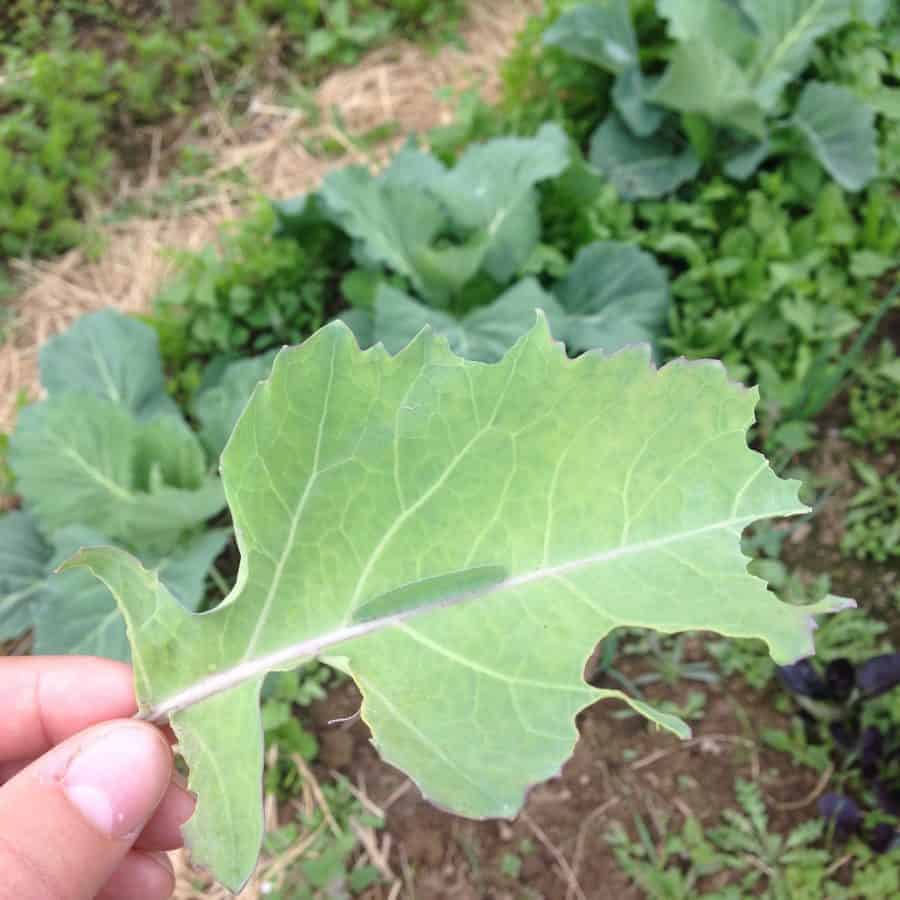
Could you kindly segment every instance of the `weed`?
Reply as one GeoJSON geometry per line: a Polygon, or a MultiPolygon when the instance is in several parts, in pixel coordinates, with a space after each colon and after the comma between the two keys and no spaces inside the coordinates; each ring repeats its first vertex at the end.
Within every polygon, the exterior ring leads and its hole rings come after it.
{"type": "Polygon", "coordinates": [[[851,464],[863,484],[862,489],[851,499],[845,521],[845,534],[841,544],[842,551],[861,559],[869,558],[882,563],[900,554],[900,475],[895,473],[882,475],[872,466],[859,459],[852,459],[851,464]]]}
{"type": "Polygon", "coordinates": [[[859,445],[869,446],[878,453],[884,452],[889,442],[900,434],[900,362],[890,341],[884,340],[876,356],[858,368],[856,382],[851,388],[849,394],[849,407],[852,424],[844,429],[844,434],[859,445]]]}
{"type": "Polygon", "coordinates": [[[0,43],[5,61],[0,77],[0,224],[0,257],[55,254],[77,243],[84,237],[81,222],[86,196],[102,193],[112,167],[135,155],[134,135],[141,126],[184,114],[190,108],[208,99],[221,105],[250,90],[249,73],[260,73],[278,60],[293,77],[307,82],[319,78],[327,68],[355,62],[361,53],[395,33],[428,40],[452,30],[464,10],[461,0],[436,5],[420,0],[396,0],[389,4],[368,0],[328,0],[322,3],[285,0],[200,0],[188,13],[166,4],[144,13],[136,23],[123,8],[68,0],[52,5],[39,0],[14,0],[0,16],[0,43]]]}
{"type": "Polygon", "coordinates": [[[692,815],[684,819],[680,831],[672,827],[669,819],[664,818],[653,827],[637,815],[634,820],[635,840],[620,822],[615,822],[605,836],[620,867],[647,896],[660,900],[741,900],[749,896],[761,896],[771,900],[878,900],[895,895],[900,887],[896,858],[875,854],[865,845],[855,839],[837,865],[826,848],[827,830],[823,820],[806,820],[784,835],[773,833],[761,791],[757,784],[738,779],[735,786],[739,808],[723,811],[719,823],[707,829],[692,815]]]}
{"type": "Polygon", "coordinates": [[[220,249],[211,246],[196,254],[185,253],[178,255],[179,273],[156,298],[156,325],[167,338],[162,344],[165,357],[180,366],[188,360],[257,353],[286,344],[298,343],[322,325],[330,312],[328,307],[338,273],[349,264],[349,243],[331,227],[324,225],[306,230],[303,241],[274,234],[276,216],[270,205],[262,202],[254,215],[222,230],[220,249]]]}

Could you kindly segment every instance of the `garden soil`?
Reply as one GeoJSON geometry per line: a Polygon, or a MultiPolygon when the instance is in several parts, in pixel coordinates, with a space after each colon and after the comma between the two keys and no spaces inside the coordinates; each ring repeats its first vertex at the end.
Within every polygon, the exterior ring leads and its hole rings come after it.
{"type": "MultiPolygon", "coordinates": [[[[724,683],[709,690],[706,710],[693,738],[684,742],[648,726],[619,702],[600,702],[578,717],[579,740],[559,776],[530,790],[523,812],[513,821],[473,821],[450,815],[428,803],[405,775],[382,762],[370,742],[367,726],[355,717],[361,701],[353,683],[345,682],[300,715],[304,726],[317,735],[321,750],[311,775],[323,783],[337,776],[347,777],[370,810],[383,812],[387,824],[379,837],[369,835],[370,851],[363,842],[359,861],[382,868],[382,883],[360,895],[365,900],[519,900],[524,897],[551,900],[639,900],[648,896],[628,881],[604,838],[616,821],[634,833],[634,821],[639,816],[658,843],[682,826],[685,816],[694,815],[705,829],[717,824],[722,810],[735,807],[734,782],[738,776],[761,785],[776,829],[785,829],[815,815],[815,802],[824,785],[806,770],[791,769],[784,757],[762,748],[761,731],[785,726],[785,717],[774,711],[772,695],[761,698],[737,683],[724,683]]],[[[230,895],[199,885],[181,855],[177,900],[223,900],[230,895]]],[[[240,898],[260,900],[279,885],[278,857],[265,863],[240,898]]],[[[649,700],[685,701],[686,688],[646,691],[649,700]]],[[[704,658],[699,638],[688,648],[687,657],[696,660],[704,658]]],[[[725,886],[713,877],[701,885],[705,892],[725,886]]],[[[284,811],[284,821],[295,819],[300,803],[284,811]]],[[[641,667],[631,664],[625,674],[636,676],[641,667]]]]}

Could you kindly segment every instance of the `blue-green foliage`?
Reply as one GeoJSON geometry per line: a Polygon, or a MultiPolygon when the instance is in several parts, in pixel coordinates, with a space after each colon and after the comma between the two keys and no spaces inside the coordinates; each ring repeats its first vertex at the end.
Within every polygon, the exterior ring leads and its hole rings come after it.
{"type": "Polygon", "coordinates": [[[874,32],[884,23],[888,8],[855,7],[842,0],[743,0],[734,4],[721,0],[657,0],[656,13],[666,24],[668,40],[647,47],[636,30],[628,0],[602,0],[567,8],[544,33],[543,41],[607,72],[613,80],[598,106],[606,105],[607,115],[590,139],[590,160],[612,180],[623,198],[662,197],[695,178],[703,165],[715,166],[734,179],[747,179],[771,157],[811,155],[843,188],[858,191],[875,178],[878,171],[875,116],[885,105],[884,86],[858,92],[844,84],[797,80],[809,68],[819,41],[851,23],[874,32]],[[652,49],[653,60],[662,58],[665,67],[647,66],[644,59],[652,49]]]}
{"type": "MultiPolygon", "coordinates": [[[[229,405],[208,402],[206,391],[199,394],[197,415],[205,430],[201,442],[166,392],[156,335],[149,327],[110,310],[81,318],[71,329],[44,345],[40,361],[46,399],[23,410],[9,441],[8,462],[22,509],[0,516],[0,641],[34,629],[34,646],[37,653],[79,653],[125,658],[128,652],[124,628],[111,595],[94,580],[76,572],[53,575],[54,569],[82,546],[116,544],[127,549],[158,570],[178,599],[195,610],[206,597],[206,574],[230,537],[228,528],[207,529],[207,523],[226,505],[221,485],[213,470],[220,446],[205,437],[230,431],[256,380],[229,381],[229,405]]],[[[257,380],[267,374],[265,362],[256,373],[257,380]]],[[[217,380],[211,378],[207,392],[215,391],[217,380]]],[[[219,376],[228,380],[231,370],[226,368],[219,376]]]]}
{"type": "Polygon", "coordinates": [[[599,192],[600,184],[557,126],[547,125],[533,138],[499,138],[472,146],[450,167],[409,143],[379,176],[354,166],[329,175],[318,193],[278,205],[283,230],[297,233],[320,219],[332,224],[352,241],[352,263],[342,275],[341,290],[352,309],[344,316],[364,346],[379,341],[396,353],[426,325],[446,336],[457,353],[483,361],[496,360],[530,327],[536,307],[544,310],[555,336],[576,353],[591,349],[613,350],[645,340],[657,346],[665,327],[670,298],[665,275],[649,254],[619,242],[588,242],[568,258],[546,241],[540,207],[539,185],[578,182],[582,200],[599,192]]]}

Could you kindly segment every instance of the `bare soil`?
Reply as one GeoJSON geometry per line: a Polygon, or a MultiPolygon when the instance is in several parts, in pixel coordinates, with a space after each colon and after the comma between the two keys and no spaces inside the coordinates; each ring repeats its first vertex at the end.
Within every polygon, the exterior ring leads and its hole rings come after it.
{"type": "MultiPolygon", "coordinates": [[[[582,713],[578,721],[580,741],[558,777],[531,789],[523,812],[513,821],[476,822],[450,815],[429,804],[405,776],[382,761],[369,742],[368,728],[359,719],[348,725],[328,725],[337,717],[351,716],[359,709],[360,697],[353,683],[345,683],[311,708],[307,726],[315,730],[322,745],[317,769],[323,778],[338,770],[365,788],[368,797],[387,812],[386,829],[393,839],[395,862],[413,870],[411,895],[420,900],[515,900],[520,897],[637,899],[644,896],[620,870],[603,836],[615,819],[629,827],[638,814],[662,836],[669,827],[679,829],[685,816],[694,814],[705,827],[715,825],[723,809],[735,807],[734,784],[736,777],[756,780],[763,788],[773,812],[773,828],[788,828],[814,814],[814,773],[792,769],[783,756],[761,746],[760,733],[765,729],[785,726],[785,717],[774,711],[771,694],[755,694],[737,683],[724,683],[709,689],[706,713],[687,743],[650,728],[640,717],[614,718],[625,707],[617,702],[601,701],[582,713]],[[503,873],[503,858],[512,853],[522,859],[518,878],[503,873]]],[[[684,699],[685,687],[648,693],[652,699],[684,699]]],[[[696,641],[695,655],[702,656],[702,641],[696,641]]]]}

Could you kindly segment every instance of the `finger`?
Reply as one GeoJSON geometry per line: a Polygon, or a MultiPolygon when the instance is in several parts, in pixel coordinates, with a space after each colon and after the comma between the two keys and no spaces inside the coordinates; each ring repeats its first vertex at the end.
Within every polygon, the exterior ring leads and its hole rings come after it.
{"type": "Polygon", "coordinates": [[[183,844],[181,827],[193,813],[195,805],[195,799],[193,795],[178,784],[173,782],[169,787],[162,801],[146,826],[135,842],[135,848],[151,851],[161,851],[179,849],[183,844]]]}
{"type": "Polygon", "coordinates": [[[0,732],[0,761],[24,761],[38,758],[56,744],[94,724],[107,720],[130,717],[136,710],[131,671],[128,666],[114,661],[83,657],[2,657],[0,661],[0,719],[4,726],[0,732]]]}
{"type": "MultiPolygon", "coordinates": [[[[181,827],[192,815],[196,802],[194,796],[176,781],[173,781],[153,816],[135,842],[136,847],[150,851],[167,851],[180,848],[183,844],[181,827]]],[[[27,767],[25,762],[15,764],[0,764],[0,786],[27,767]]]]}
{"type": "Polygon", "coordinates": [[[96,900],[168,900],[174,890],[175,880],[172,866],[165,853],[147,853],[133,850],[126,857],[97,896],[96,900]]]}
{"type": "Polygon", "coordinates": [[[0,870],[5,896],[26,900],[92,900],[122,863],[168,790],[172,775],[172,750],[155,727],[135,721],[119,721],[97,726],[64,742],[14,777],[0,791],[0,870]]]}
{"type": "Polygon", "coordinates": [[[29,762],[0,762],[0,787],[4,784],[27,766],[29,762]]]}

